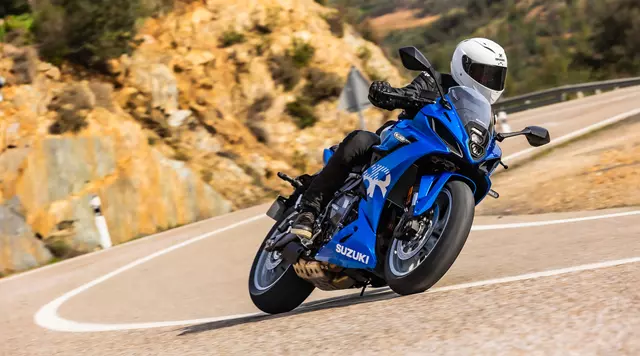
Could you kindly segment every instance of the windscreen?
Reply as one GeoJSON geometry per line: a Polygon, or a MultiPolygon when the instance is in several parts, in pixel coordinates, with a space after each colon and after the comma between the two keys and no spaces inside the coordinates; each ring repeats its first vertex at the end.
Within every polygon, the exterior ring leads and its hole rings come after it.
{"type": "Polygon", "coordinates": [[[475,90],[467,87],[457,86],[451,88],[448,93],[450,100],[455,108],[464,126],[465,126],[470,122],[475,122],[484,128],[490,131],[492,120],[492,113],[491,106],[485,97],[483,96],[475,90]]]}

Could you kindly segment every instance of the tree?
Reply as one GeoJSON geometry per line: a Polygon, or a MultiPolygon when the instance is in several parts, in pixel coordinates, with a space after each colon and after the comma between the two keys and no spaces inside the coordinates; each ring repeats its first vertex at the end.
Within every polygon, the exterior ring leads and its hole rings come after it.
{"type": "Polygon", "coordinates": [[[112,0],[106,1],[84,0],[44,0],[38,1],[34,10],[36,15],[35,30],[41,53],[46,58],[55,62],[63,58],[88,66],[99,67],[106,59],[116,57],[131,50],[132,40],[136,32],[136,20],[146,14],[139,0],[112,0]]]}

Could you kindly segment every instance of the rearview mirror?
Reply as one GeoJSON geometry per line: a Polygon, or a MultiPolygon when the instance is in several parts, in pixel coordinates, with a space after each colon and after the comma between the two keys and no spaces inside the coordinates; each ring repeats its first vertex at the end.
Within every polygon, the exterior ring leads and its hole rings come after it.
{"type": "Polygon", "coordinates": [[[538,147],[550,143],[550,135],[548,130],[542,127],[536,126],[529,126],[522,131],[525,135],[530,145],[534,147],[538,147]]]}
{"type": "Polygon", "coordinates": [[[431,71],[432,66],[425,56],[415,47],[404,47],[399,50],[400,57],[404,67],[410,70],[419,71],[431,71]]]}
{"type": "Polygon", "coordinates": [[[537,126],[529,126],[522,130],[517,132],[503,133],[498,133],[496,136],[497,141],[501,142],[507,138],[523,135],[525,135],[530,145],[534,147],[538,147],[550,143],[550,135],[547,129],[537,126]]]}

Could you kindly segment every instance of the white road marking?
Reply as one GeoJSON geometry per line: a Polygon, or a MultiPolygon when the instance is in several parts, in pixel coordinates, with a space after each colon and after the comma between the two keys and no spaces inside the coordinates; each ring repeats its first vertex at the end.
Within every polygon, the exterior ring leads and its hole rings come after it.
{"type": "MultiPolygon", "coordinates": [[[[75,296],[126,271],[144,263],[178,249],[189,245],[204,239],[235,228],[264,218],[266,216],[261,214],[238,222],[216,230],[195,237],[136,260],[85,284],[65,294],[44,306],[35,314],[35,320],[38,325],[48,328],[48,326],[55,325],[77,324],[78,323],[61,318],[57,314],[58,308],[65,302],[75,296]]],[[[55,326],[49,329],[56,330],[55,326]]]]}
{"type": "MultiPolygon", "coordinates": [[[[156,322],[138,323],[110,324],[76,322],[59,317],[55,310],[50,311],[43,308],[35,315],[35,320],[38,325],[44,328],[55,331],[80,333],[87,332],[121,331],[139,329],[145,329],[193,325],[223,321],[228,321],[237,319],[268,315],[261,312],[195,319],[156,322]]],[[[635,257],[624,259],[607,261],[564,268],[537,272],[501,278],[478,281],[436,288],[426,291],[427,294],[439,293],[486,286],[502,284],[586,271],[601,269],[640,262],[640,257],[635,257]]],[[[337,300],[316,303],[309,307],[302,306],[297,311],[302,311],[336,301],[337,300]]],[[[379,290],[367,295],[375,295],[389,290],[385,288],[384,290],[379,290]]],[[[357,301],[357,297],[346,297],[347,300],[352,298],[357,301]]]]}
{"type": "MultiPolygon", "coordinates": [[[[78,322],[62,318],[58,314],[58,309],[66,302],[75,296],[128,270],[180,248],[184,247],[204,239],[249,223],[254,222],[265,217],[265,215],[258,215],[205,234],[200,235],[147,256],[134,261],[68,292],[42,307],[33,317],[36,324],[49,330],[71,332],[90,332],[141,329],[195,324],[236,319],[244,317],[262,315],[261,313],[256,313],[186,320],[142,323],[108,324],[78,322]]],[[[561,269],[485,281],[468,283],[459,285],[433,289],[431,293],[442,291],[515,281],[586,270],[602,268],[623,264],[639,262],[640,257],[636,258],[604,262],[561,269]]],[[[580,218],[498,225],[477,225],[474,230],[490,230],[497,229],[539,226],[627,216],[631,215],[640,214],[640,210],[627,212],[580,218]]]]}
{"type": "MultiPolygon", "coordinates": [[[[51,264],[39,267],[12,275],[6,277],[0,278],[0,284],[31,275],[32,274],[36,273],[70,263],[89,258],[108,252],[111,253],[115,250],[122,248],[129,247],[140,243],[147,242],[151,239],[155,239],[170,233],[172,234],[186,229],[213,222],[229,216],[229,213],[198,221],[182,226],[167,230],[138,239],[124,243],[116,245],[108,249],[103,249],[85,254],[65,260],[51,264]]],[[[267,215],[259,215],[265,217],[267,215]]]]}
{"type": "MultiPolygon", "coordinates": [[[[596,130],[626,119],[636,115],[640,114],[640,108],[636,108],[636,109],[614,116],[605,120],[560,137],[556,139],[552,139],[550,142],[557,145],[566,142],[583,135],[593,130],[596,130]]],[[[543,146],[541,147],[532,147],[515,153],[501,159],[507,163],[510,160],[528,154],[537,150],[541,150],[548,149],[548,147],[543,146]]]]}
{"type": "Polygon", "coordinates": [[[602,215],[572,218],[555,220],[541,221],[503,224],[473,226],[471,230],[474,231],[480,231],[493,230],[508,229],[519,228],[534,227],[552,225],[587,221],[620,217],[636,215],[640,215],[640,210],[631,211],[602,215]]]}

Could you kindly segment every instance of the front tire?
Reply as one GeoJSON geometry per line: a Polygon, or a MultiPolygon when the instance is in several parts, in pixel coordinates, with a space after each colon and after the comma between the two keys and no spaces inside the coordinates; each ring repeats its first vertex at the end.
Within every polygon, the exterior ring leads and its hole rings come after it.
{"type": "Polygon", "coordinates": [[[269,252],[264,250],[266,241],[276,234],[289,233],[292,221],[297,213],[291,208],[284,214],[285,218],[277,222],[269,232],[260,247],[253,261],[248,283],[251,298],[255,306],[262,311],[269,314],[277,314],[291,311],[300,305],[311,293],[315,287],[311,284],[298,277],[291,265],[284,262],[277,251],[269,252]]]}
{"type": "Polygon", "coordinates": [[[385,277],[391,289],[401,295],[420,293],[428,289],[444,276],[454,262],[461,251],[469,234],[474,217],[475,207],[474,195],[468,185],[460,181],[449,181],[438,195],[433,210],[432,224],[425,228],[420,234],[410,241],[404,241],[393,239],[387,253],[385,267],[385,277]]]}

